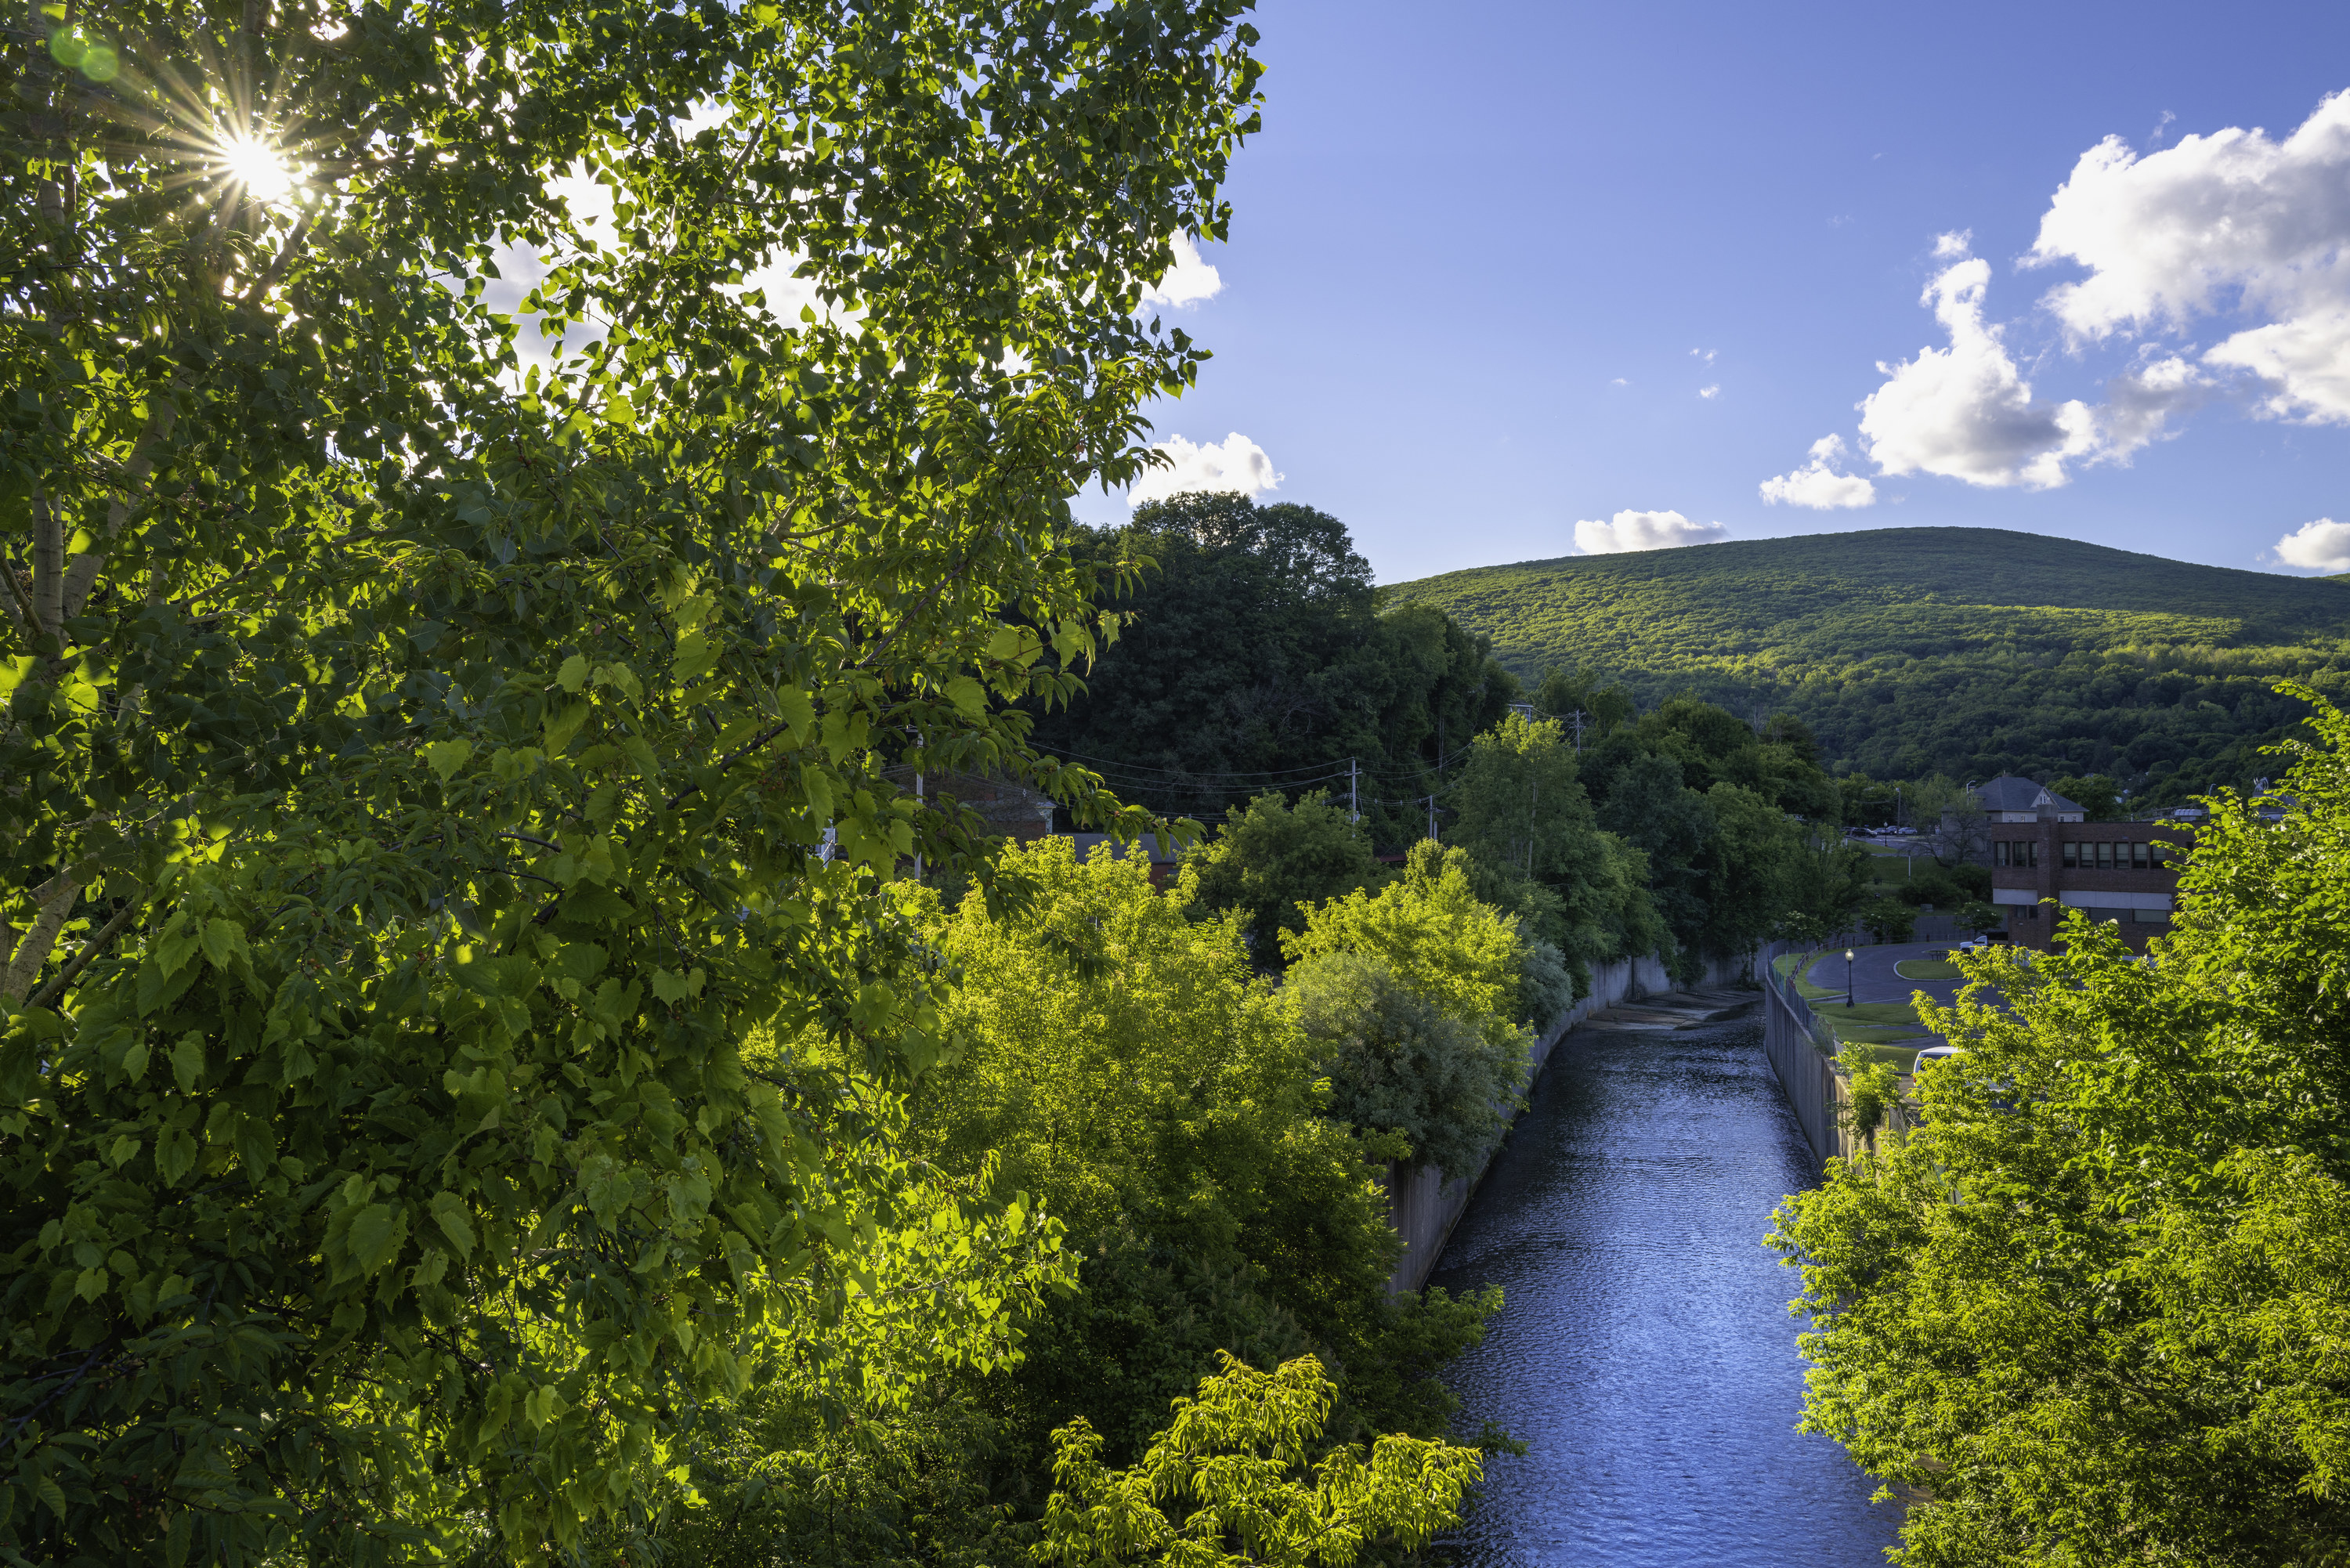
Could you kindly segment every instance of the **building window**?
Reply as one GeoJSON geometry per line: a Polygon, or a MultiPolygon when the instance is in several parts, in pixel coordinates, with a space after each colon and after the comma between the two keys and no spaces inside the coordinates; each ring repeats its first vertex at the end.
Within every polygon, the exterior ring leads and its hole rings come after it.
{"type": "Polygon", "coordinates": [[[2096,846],[2096,865],[2099,869],[2111,869],[2114,863],[2114,845],[2110,842],[2099,842],[2096,846]]]}
{"type": "Polygon", "coordinates": [[[2027,841],[2024,846],[2028,851],[2027,862],[2030,867],[2036,868],[2039,863],[2038,858],[2038,840],[2027,841]]]}
{"type": "Polygon", "coordinates": [[[2010,843],[2006,841],[1995,841],[1993,846],[1993,864],[1995,867],[2004,867],[2010,866],[2010,843]]]}
{"type": "Polygon", "coordinates": [[[2147,869],[2150,867],[2149,846],[2144,840],[2133,843],[2131,850],[2131,862],[2134,869],[2147,869]]]}
{"type": "Polygon", "coordinates": [[[2076,842],[2065,841],[2062,847],[2062,865],[2065,867],[2075,867],[2078,864],[2078,854],[2080,846],[2076,842]]]}

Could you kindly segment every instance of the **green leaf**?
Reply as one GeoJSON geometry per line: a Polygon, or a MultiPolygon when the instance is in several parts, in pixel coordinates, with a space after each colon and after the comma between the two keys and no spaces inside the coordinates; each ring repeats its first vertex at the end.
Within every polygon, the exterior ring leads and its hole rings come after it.
{"type": "Polygon", "coordinates": [[[206,1043],[201,1033],[190,1033],[182,1038],[172,1053],[171,1061],[174,1077],[182,1094],[193,1094],[202,1082],[206,1064],[206,1043]]]}
{"type": "Polygon", "coordinates": [[[970,675],[956,676],[945,683],[944,692],[956,708],[967,716],[976,718],[984,717],[987,704],[986,692],[981,682],[970,675]]]}
{"type": "Polygon", "coordinates": [[[797,745],[805,743],[816,721],[815,706],[808,694],[799,688],[786,686],[775,694],[780,715],[788,726],[792,743],[797,745]]]}
{"type": "Polygon", "coordinates": [[[390,1264],[396,1257],[407,1236],[407,1222],[404,1211],[380,1202],[369,1204],[353,1218],[347,1238],[351,1256],[363,1273],[372,1274],[390,1264]]]}
{"type": "Polygon", "coordinates": [[[201,945],[205,957],[214,968],[225,971],[236,963],[249,962],[250,953],[245,935],[241,926],[226,919],[214,919],[205,922],[201,938],[201,945]]]}
{"type": "Polygon", "coordinates": [[[186,1130],[175,1126],[164,1127],[156,1138],[155,1160],[159,1175],[166,1186],[175,1185],[193,1168],[201,1151],[195,1140],[186,1130]]]}
{"type": "Polygon", "coordinates": [[[594,704],[583,700],[564,704],[559,711],[551,711],[543,727],[546,752],[551,757],[561,755],[592,712],[594,704]]]}
{"type": "Polygon", "coordinates": [[[674,1003],[688,997],[700,994],[705,980],[704,971],[698,967],[686,975],[681,976],[668,970],[656,970],[652,977],[652,988],[656,996],[664,1002],[674,1003]]]}
{"type": "Polygon", "coordinates": [[[463,766],[473,752],[473,742],[462,738],[424,744],[420,750],[441,781],[445,784],[463,766]]]}
{"type": "Polygon", "coordinates": [[[432,1211],[435,1221],[458,1251],[461,1258],[470,1259],[476,1241],[473,1228],[463,1199],[453,1193],[444,1191],[435,1195],[432,1204],[432,1211]]]}
{"type": "Polygon", "coordinates": [[[716,662],[718,652],[705,634],[697,629],[682,633],[678,639],[673,672],[675,679],[681,681],[693,680],[707,672],[716,662]]]}
{"type": "Polygon", "coordinates": [[[588,661],[580,654],[573,653],[563,661],[556,677],[556,682],[565,691],[577,693],[581,690],[589,678],[590,667],[588,661]]]}
{"type": "Polygon", "coordinates": [[[202,925],[183,909],[175,912],[153,948],[151,956],[161,977],[168,977],[177,972],[197,950],[202,925]]]}

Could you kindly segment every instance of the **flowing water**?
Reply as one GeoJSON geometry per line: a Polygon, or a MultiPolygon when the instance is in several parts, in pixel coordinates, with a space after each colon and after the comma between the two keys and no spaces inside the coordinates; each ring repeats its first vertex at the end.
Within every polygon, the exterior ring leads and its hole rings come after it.
{"type": "Polygon", "coordinates": [[[1458,1292],[1490,1281],[1504,1287],[1507,1303],[1482,1344],[1450,1370],[1468,1430],[1490,1417],[1532,1446],[1525,1459],[1494,1458],[1456,1542],[1456,1561],[1483,1568],[1556,1564],[1648,1568],[1880,1565],[1898,1527],[1896,1509],[1868,1502],[1875,1487],[1829,1439],[1794,1432],[1803,1386],[1796,1324],[1784,1308],[1798,1282],[1760,1242],[1778,1199],[1817,1179],[1808,1149],[1762,1052],[1760,1023],[1743,1020],[1679,1032],[1577,1032],[1560,1043],[1517,1126],[1450,1241],[1432,1282],[1458,1292]]]}

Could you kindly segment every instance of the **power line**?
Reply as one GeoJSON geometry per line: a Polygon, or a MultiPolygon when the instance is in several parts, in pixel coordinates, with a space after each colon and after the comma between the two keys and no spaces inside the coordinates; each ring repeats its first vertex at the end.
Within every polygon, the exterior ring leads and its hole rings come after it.
{"type": "Polygon", "coordinates": [[[1290,774],[1336,768],[1341,765],[1334,762],[1302,765],[1289,769],[1257,772],[1222,770],[1199,771],[1162,768],[1150,764],[1130,763],[1097,756],[1070,749],[1047,747],[1043,749],[1065,758],[1076,758],[1090,764],[1118,769],[1132,774],[1152,773],[1184,778],[1273,779],[1290,774]]]}

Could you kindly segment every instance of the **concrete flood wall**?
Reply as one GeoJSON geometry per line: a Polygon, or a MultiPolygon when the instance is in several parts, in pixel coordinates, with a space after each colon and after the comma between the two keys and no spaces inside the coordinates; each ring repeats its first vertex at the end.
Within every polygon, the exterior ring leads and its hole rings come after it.
{"type": "Polygon", "coordinates": [[[1833,1045],[1823,1046],[1825,1032],[1790,982],[1778,976],[1773,961],[1779,950],[1775,945],[1758,957],[1755,972],[1764,990],[1763,1041],[1765,1054],[1818,1162],[1842,1152],[1841,1109],[1848,1100],[1844,1080],[1832,1066],[1833,1045]]]}
{"type": "MultiPolygon", "coordinates": [[[[1507,1129],[1475,1173],[1449,1178],[1440,1167],[1425,1165],[1400,1170],[1390,1164],[1384,1180],[1389,1201],[1391,1224],[1406,1246],[1389,1284],[1390,1293],[1419,1290],[1440,1260],[1443,1246],[1466,1209],[1479,1181],[1507,1138],[1507,1129]]],[[[1618,961],[1593,968],[1591,993],[1563,1012],[1538,1038],[1532,1051],[1529,1092],[1558,1043],[1574,1028],[1596,1012],[1625,1002],[1678,990],[1661,963],[1653,957],[1618,961]]],[[[1742,983],[1750,974],[1745,961],[1733,960],[1711,965],[1700,983],[1708,986],[1742,983]]]]}
{"type": "MultiPolygon", "coordinates": [[[[1832,1033],[1817,1019],[1790,977],[1779,976],[1773,961],[1790,949],[1783,942],[1766,949],[1756,960],[1754,976],[1764,991],[1764,1046],[1766,1056],[1818,1162],[1854,1153],[1852,1137],[1846,1130],[1852,1101],[1849,1082],[1834,1065],[1835,1044],[1832,1033]]],[[[1909,1106],[1898,1096],[1886,1106],[1877,1138],[1905,1137],[1913,1126],[1909,1106]]]]}

